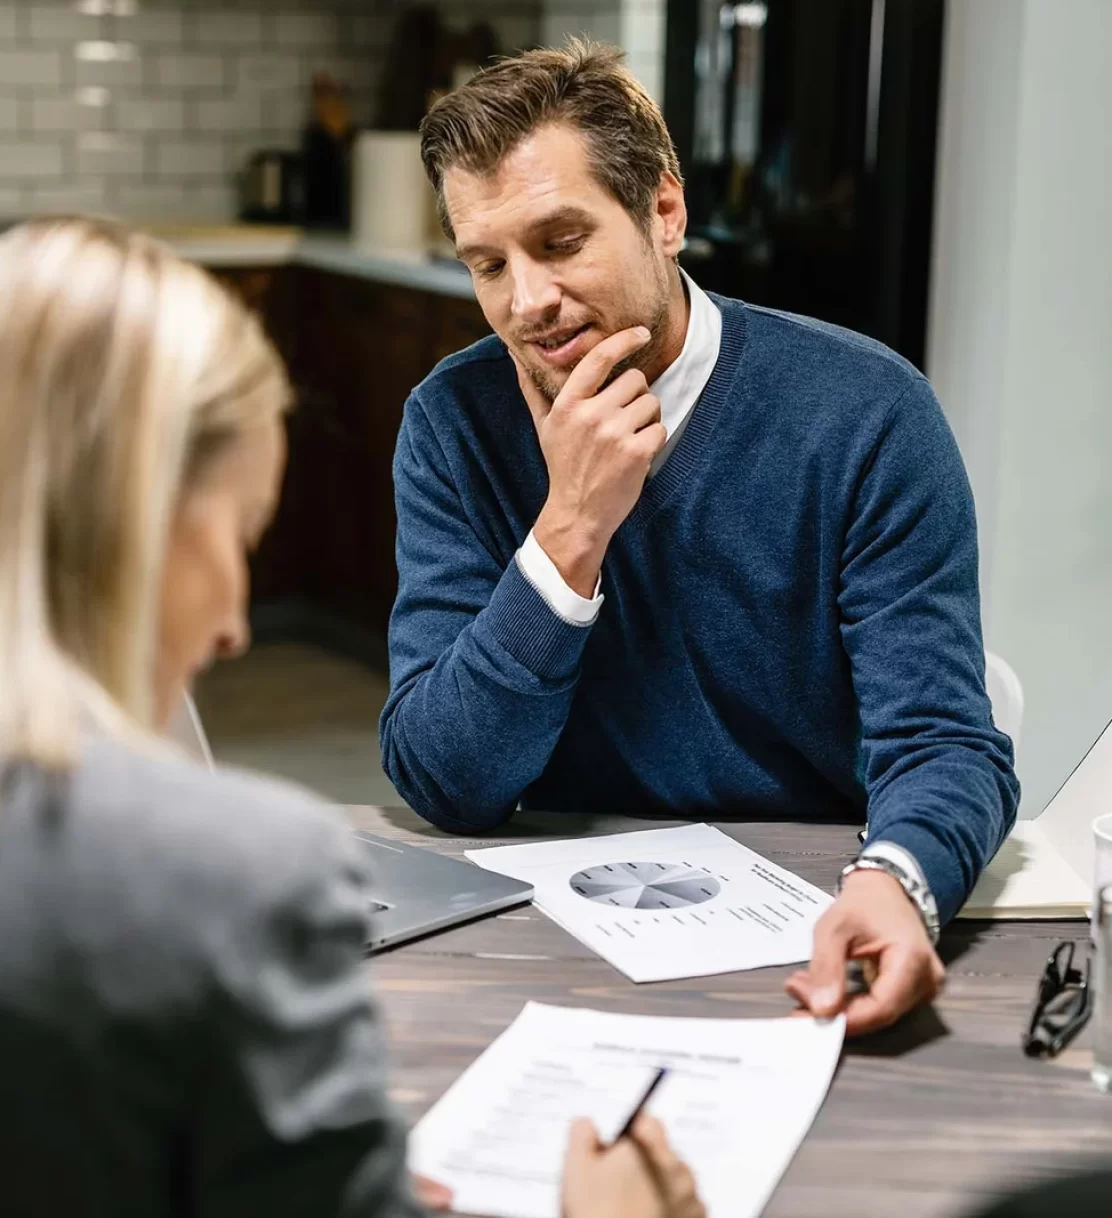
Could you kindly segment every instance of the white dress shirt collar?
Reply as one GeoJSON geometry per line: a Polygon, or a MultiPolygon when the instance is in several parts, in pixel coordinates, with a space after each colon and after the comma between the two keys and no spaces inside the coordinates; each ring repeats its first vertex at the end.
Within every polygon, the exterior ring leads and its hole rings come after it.
{"type": "Polygon", "coordinates": [[[650,390],[661,402],[661,421],[670,439],[674,436],[697,402],[711,376],[720,354],[722,330],[722,314],[707,295],[681,268],[681,273],[689,303],[689,320],[684,344],[680,356],[650,385],[650,390]]]}

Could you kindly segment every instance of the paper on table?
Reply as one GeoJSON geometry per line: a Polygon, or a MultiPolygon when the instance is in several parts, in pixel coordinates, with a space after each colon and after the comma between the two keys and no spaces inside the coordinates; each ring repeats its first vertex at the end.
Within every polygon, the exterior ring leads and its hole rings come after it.
{"type": "Polygon", "coordinates": [[[1019,822],[983,875],[958,917],[1036,919],[1085,918],[1092,901],[1095,865],[1095,851],[1092,822],[1112,807],[1112,731],[1107,727],[1037,819],[1019,822]]]}
{"type": "Polygon", "coordinates": [[[1090,900],[1090,888],[1057,851],[1036,820],[1019,821],[998,853],[984,873],[958,916],[967,919],[1057,919],[1084,916],[1090,900]]]}
{"type": "Polygon", "coordinates": [[[410,1139],[410,1169],[452,1188],[456,1212],[488,1214],[494,1218],[559,1218],[559,1181],[569,1124],[578,1115],[607,1120],[644,1085],[644,1070],[667,1066],[670,1070],[647,1109],[663,1123],[674,1149],[691,1165],[710,1218],[757,1218],[809,1129],[829,1087],[844,1037],[844,1019],[821,1024],[809,1019],[721,1020],[623,1015],[529,1003],[508,1030],[491,1045],[415,1128],[410,1139]]]}
{"type": "Polygon", "coordinates": [[[471,851],[466,856],[483,867],[533,884],[536,906],[637,983],[708,975],[810,960],[815,923],[833,898],[706,824],[471,851]]]}

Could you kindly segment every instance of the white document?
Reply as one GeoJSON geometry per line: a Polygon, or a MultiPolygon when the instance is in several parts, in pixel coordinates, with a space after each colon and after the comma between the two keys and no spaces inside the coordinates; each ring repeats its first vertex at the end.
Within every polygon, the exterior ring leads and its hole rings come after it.
{"type": "Polygon", "coordinates": [[[528,1003],[514,1023],[474,1063],[412,1131],[409,1156],[410,1168],[453,1189],[455,1211],[504,1218],[560,1218],[560,1173],[571,1121],[584,1115],[612,1129],[644,1092],[649,1072],[664,1065],[670,1071],[646,1107],[663,1124],[673,1147],[692,1169],[710,1218],[757,1218],[811,1126],[830,1085],[844,1038],[843,1018],[823,1024],[810,1019],[728,1020],[633,1016],[528,1003]]]}
{"type": "Polygon", "coordinates": [[[1095,848],[1092,824],[1103,813],[1112,810],[1112,731],[1108,726],[1037,819],[1017,822],[1011,834],[982,876],[958,917],[973,918],[1052,919],[1086,917],[1092,902],[1095,871],[1095,848]]]}
{"type": "Polygon", "coordinates": [[[469,851],[466,856],[480,866],[533,884],[537,907],[637,983],[702,976],[810,960],[814,926],[833,898],[705,823],[681,827],[469,851]]]}

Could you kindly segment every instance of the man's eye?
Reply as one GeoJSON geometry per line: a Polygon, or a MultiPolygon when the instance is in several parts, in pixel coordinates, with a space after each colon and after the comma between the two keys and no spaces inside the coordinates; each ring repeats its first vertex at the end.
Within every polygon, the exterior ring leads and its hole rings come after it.
{"type": "Polygon", "coordinates": [[[578,251],[584,244],[585,238],[580,236],[570,238],[558,241],[553,241],[549,243],[548,247],[550,251],[556,253],[569,254],[578,251]]]}
{"type": "Polygon", "coordinates": [[[475,268],[475,274],[482,279],[493,279],[500,273],[504,266],[504,262],[490,262],[475,268]]]}

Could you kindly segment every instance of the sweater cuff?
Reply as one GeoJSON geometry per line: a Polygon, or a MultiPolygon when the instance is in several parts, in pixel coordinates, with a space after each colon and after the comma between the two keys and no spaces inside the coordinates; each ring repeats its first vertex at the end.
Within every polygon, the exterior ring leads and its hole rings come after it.
{"type": "Polygon", "coordinates": [[[572,623],[557,615],[540,593],[526,577],[516,557],[510,563],[480,618],[489,637],[523,667],[539,678],[550,681],[564,681],[576,674],[591,626],[572,623]]]}
{"type": "Polygon", "coordinates": [[[567,585],[558,569],[536,539],[532,530],[517,553],[517,562],[523,574],[538,591],[557,615],[577,625],[591,625],[596,619],[604,599],[601,593],[601,574],[596,582],[593,597],[589,599],[582,597],[567,585]]]}
{"type": "Polygon", "coordinates": [[[940,923],[944,926],[955,916],[967,897],[966,884],[960,865],[953,855],[931,831],[911,821],[886,822],[882,830],[878,830],[875,840],[900,847],[914,859],[937,906],[940,923]]]}

